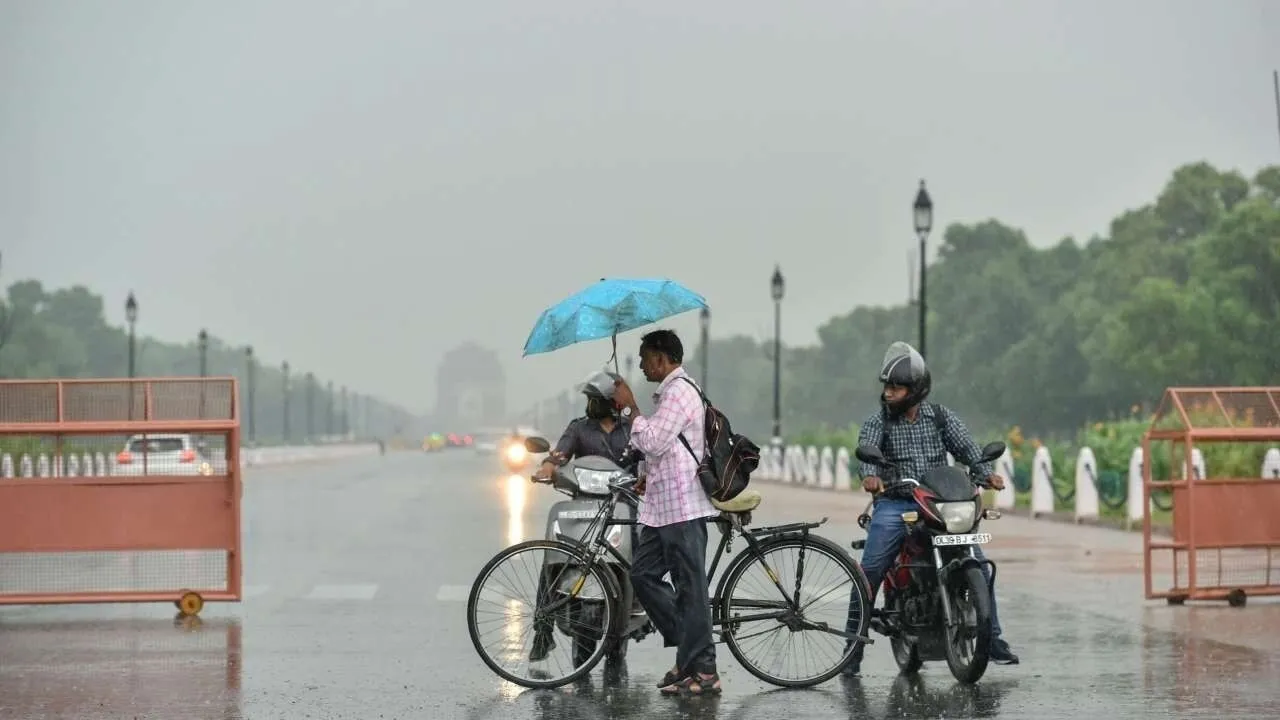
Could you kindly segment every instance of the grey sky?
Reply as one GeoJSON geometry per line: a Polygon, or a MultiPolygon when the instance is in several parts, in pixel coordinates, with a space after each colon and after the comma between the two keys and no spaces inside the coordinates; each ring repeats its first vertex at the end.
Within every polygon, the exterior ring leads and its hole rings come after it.
{"type": "MultiPolygon", "coordinates": [[[[433,403],[435,365],[446,350],[469,338],[501,351],[515,407],[574,382],[608,357],[607,341],[521,360],[520,349],[540,309],[604,275],[671,276],[704,293],[713,307],[715,333],[770,333],[769,274],[779,261],[788,280],[784,340],[811,343],[817,324],[856,305],[903,300],[913,193],[926,177],[937,206],[937,226],[992,217],[1026,228],[1038,245],[1100,232],[1118,211],[1147,201],[1178,163],[1199,159],[1249,172],[1280,159],[1270,75],[1280,64],[1280,3],[1271,1],[1015,2],[564,2],[100,2],[0,1],[0,223],[7,281],[33,275],[54,286],[82,282],[106,294],[114,322],[130,287],[139,294],[142,330],[170,340],[193,337],[201,326],[227,339],[252,342],[260,354],[425,409],[433,403]]],[[[693,342],[697,319],[690,315],[670,324],[693,342]]]]}

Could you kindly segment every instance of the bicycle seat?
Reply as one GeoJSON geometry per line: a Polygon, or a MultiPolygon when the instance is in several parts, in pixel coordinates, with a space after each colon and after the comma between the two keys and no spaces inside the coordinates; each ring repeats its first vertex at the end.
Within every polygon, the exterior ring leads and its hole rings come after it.
{"type": "Polygon", "coordinates": [[[712,499],[712,503],[715,508],[726,513],[744,513],[752,511],[760,505],[762,500],[761,494],[757,491],[749,489],[745,489],[732,499],[725,501],[719,501],[712,499]]]}

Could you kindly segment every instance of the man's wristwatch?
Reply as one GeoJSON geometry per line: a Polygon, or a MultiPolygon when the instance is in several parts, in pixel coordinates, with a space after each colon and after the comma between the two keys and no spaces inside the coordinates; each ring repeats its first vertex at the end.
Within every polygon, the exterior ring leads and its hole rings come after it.
{"type": "Polygon", "coordinates": [[[632,410],[630,406],[625,406],[620,411],[621,416],[625,418],[630,418],[632,414],[632,410]]]}

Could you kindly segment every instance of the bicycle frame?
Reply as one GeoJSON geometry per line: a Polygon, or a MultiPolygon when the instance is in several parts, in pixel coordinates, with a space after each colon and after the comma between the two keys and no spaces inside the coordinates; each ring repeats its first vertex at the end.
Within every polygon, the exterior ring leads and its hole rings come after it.
{"type": "MultiPolygon", "coordinates": [[[[760,548],[763,540],[781,535],[799,534],[803,542],[808,539],[809,531],[827,523],[827,516],[817,522],[800,522],[745,530],[740,515],[726,513],[707,519],[719,526],[721,537],[707,573],[708,587],[710,591],[722,558],[732,551],[732,538],[735,531],[747,543],[749,555],[757,557],[784,601],[737,601],[744,607],[759,609],[777,608],[773,611],[727,618],[722,616],[723,599],[716,591],[710,593],[713,628],[761,620],[780,620],[799,629],[821,630],[848,639],[870,640],[839,629],[834,629],[822,624],[802,620],[796,615],[800,612],[799,594],[804,565],[804,544],[800,550],[794,594],[788,594],[781,584],[777,573],[768,564],[760,548]]],[[[561,533],[555,539],[581,548],[589,566],[596,566],[607,552],[629,573],[632,564],[604,539],[609,527],[637,525],[637,520],[614,520],[613,514],[622,494],[638,498],[628,486],[636,481],[632,479],[615,485],[608,501],[604,502],[582,536],[577,538],[561,533]]],[[[585,574],[575,585],[569,595],[549,603],[544,609],[549,613],[572,601],[585,583],[585,574]]],[[[550,585],[557,586],[562,575],[558,575],[550,585]]],[[[559,572],[567,572],[569,562],[559,572]]],[[[723,643],[723,629],[718,640],[723,643]]],[[[726,565],[726,572],[732,565],[726,565]]]]}

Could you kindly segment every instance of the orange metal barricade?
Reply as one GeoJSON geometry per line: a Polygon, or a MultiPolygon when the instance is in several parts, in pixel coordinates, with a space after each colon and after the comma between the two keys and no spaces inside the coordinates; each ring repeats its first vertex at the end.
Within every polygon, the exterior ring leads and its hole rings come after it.
{"type": "Polygon", "coordinates": [[[239,410],[235,377],[116,380],[0,380],[0,454],[12,457],[5,468],[20,467],[17,477],[0,477],[0,604],[174,601],[184,614],[197,614],[205,601],[241,600],[241,493],[239,410]]]}
{"type": "Polygon", "coordinates": [[[1188,600],[1227,600],[1234,605],[1244,604],[1247,595],[1280,595],[1280,522],[1280,481],[1259,477],[1265,450],[1280,439],[1280,387],[1234,387],[1200,388],[1168,388],[1143,440],[1144,567],[1146,599],[1165,598],[1173,605],[1188,600]],[[1198,445],[1207,456],[1226,443],[1241,460],[1239,467],[1253,467],[1248,477],[1213,477],[1216,461],[1206,456],[1206,478],[1195,477],[1193,451],[1198,445]],[[1173,498],[1172,541],[1152,540],[1152,492],[1170,490],[1173,498]],[[1171,551],[1171,588],[1158,592],[1153,589],[1153,551],[1171,551]],[[1162,464],[1162,457],[1153,451],[1153,443],[1164,443],[1171,451],[1157,480],[1155,467],[1162,464]]]}

